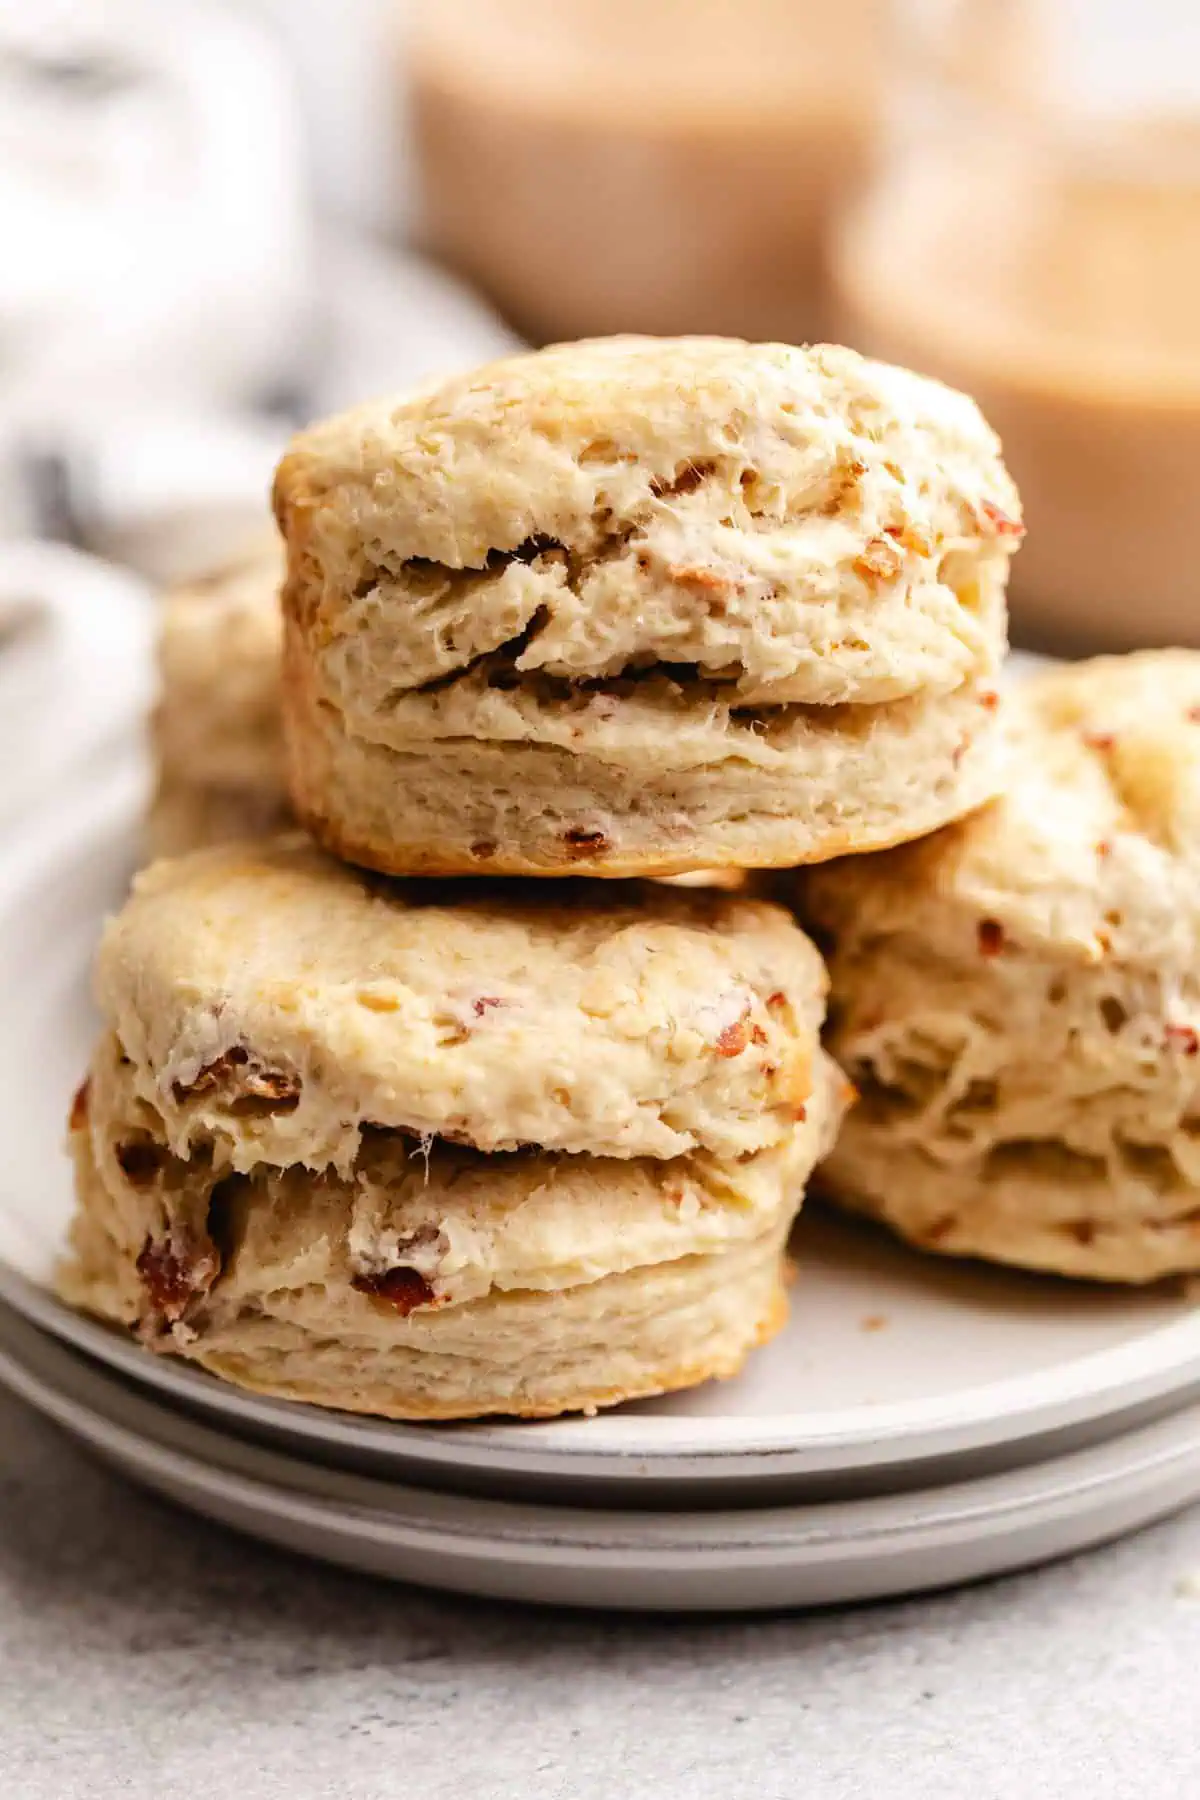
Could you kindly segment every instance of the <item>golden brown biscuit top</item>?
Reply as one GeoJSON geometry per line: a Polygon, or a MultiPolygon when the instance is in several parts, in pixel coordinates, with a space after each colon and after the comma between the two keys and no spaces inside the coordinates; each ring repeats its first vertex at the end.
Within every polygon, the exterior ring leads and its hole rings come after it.
{"type": "Polygon", "coordinates": [[[820,957],[782,908],[717,892],[630,883],[617,892],[608,884],[396,883],[363,876],[321,855],[297,833],[260,846],[234,846],[155,865],[139,877],[131,900],[106,930],[96,969],[100,1005],[177,1155],[206,1143],[239,1168],[265,1162],[350,1168],[369,1125],[457,1139],[488,1150],[528,1144],[622,1156],[673,1156],[699,1147],[734,1157],[788,1140],[808,1097],[826,981],[820,957]]]}
{"type": "Polygon", "coordinates": [[[564,345],[507,359],[400,402],[372,402],[297,437],[276,474],[275,506],[290,552],[289,597],[341,706],[351,660],[359,708],[390,690],[441,681],[502,650],[517,672],[573,681],[603,679],[663,662],[735,684],[740,704],[881,702],[919,691],[945,691],[993,667],[1003,643],[1003,580],[1021,534],[1019,503],[994,437],[971,400],[937,383],[832,346],[807,349],[726,339],[615,338],[564,345]]]}

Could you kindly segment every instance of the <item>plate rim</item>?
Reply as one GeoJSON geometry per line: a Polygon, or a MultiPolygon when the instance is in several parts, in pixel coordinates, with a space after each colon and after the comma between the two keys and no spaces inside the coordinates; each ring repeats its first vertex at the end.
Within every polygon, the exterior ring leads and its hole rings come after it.
{"type": "MultiPolygon", "coordinates": [[[[1042,1382],[1037,1374],[962,1390],[949,1401],[874,1403],[832,1413],[800,1443],[786,1419],[764,1431],[761,1418],[678,1418],[625,1414],[620,1423],[630,1442],[597,1443],[599,1419],[540,1422],[421,1424],[372,1418],[265,1396],[227,1383],[203,1369],[152,1354],[107,1325],[71,1311],[52,1293],[0,1262],[0,1300],[31,1324],[144,1387],[200,1409],[207,1417],[228,1417],[269,1433],[433,1469],[469,1468],[479,1472],[672,1479],[741,1478],[749,1473],[815,1475],[876,1471],[1016,1444],[1077,1425],[1101,1422],[1200,1383],[1200,1354],[1177,1366],[1182,1378],[1166,1385],[1154,1366],[1142,1371],[1138,1381],[1093,1381],[1089,1390],[1080,1385],[1023,1412],[997,1410],[983,1420],[965,1404],[973,1398],[1042,1382]],[[1081,1396],[1098,1402],[1089,1411],[1080,1411],[1081,1396]]],[[[1072,1358],[1053,1373],[1061,1378],[1078,1369],[1095,1376],[1096,1365],[1121,1361],[1130,1346],[1072,1358]]],[[[1136,1342],[1145,1346],[1193,1321],[1180,1321],[1136,1342]]]]}
{"type": "Polygon", "coordinates": [[[1138,1427],[1110,1442],[1044,1458],[1035,1464],[921,1490],[853,1498],[669,1511],[606,1508],[444,1492],[314,1463],[200,1426],[132,1389],[22,1319],[14,1351],[12,1318],[0,1324],[0,1382],[65,1429],[103,1449],[105,1437],[134,1445],[188,1473],[200,1486],[234,1485],[311,1510],[318,1517],[352,1519],[370,1531],[418,1532],[529,1553],[539,1560],[560,1550],[610,1557],[638,1552],[685,1561],[708,1555],[798,1553],[817,1558],[866,1540],[877,1545],[949,1531],[976,1532],[1039,1508],[1063,1509],[1116,1483],[1142,1480],[1165,1468],[1194,1463],[1200,1495],[1200,1401],[1181,1414],[1138,1427]]]}

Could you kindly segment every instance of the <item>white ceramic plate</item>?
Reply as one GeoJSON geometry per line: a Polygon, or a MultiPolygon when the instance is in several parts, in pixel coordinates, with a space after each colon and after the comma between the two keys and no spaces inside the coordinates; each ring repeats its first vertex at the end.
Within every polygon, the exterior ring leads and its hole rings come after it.
{"type": "Polygon", "coordinates": [[[797,1234],[801,1264],[790,1327],[735,1381],[602,1415],[554,1423],[404,1426],[255,1397],[141,1348],[60,1306],[45,1288],[71,1204],[68,1166],[61,1149],[65,1108],[87,1058],[95,1024],[87,994],[89,961],[102,915],[118,903],[133,862],[141,775],[132,765],[93,780],[11,846],[0,880],[0,1129],[6,1153],[0,1176],[0,1293],[38,1323],[174,1400],[240,1430],[333,1461],[388,1468],[396,1477],[448,1485],[551,1489],[547,1484],[582,1483],[588,1496],[622,1504],[740,1502],[832,1485],[892,1488],[1005,1466],[1080,1445],[1200,1396],[1200,1315],[1178,1288],[1141,1293],[1099,1290],[922,1258],[867,1228],[808,1216],[797,1234]]]}
{"type": "Polygon", "coordinates": [[[848,1502],[698,1512],[606,1511],[447,1494],[338,1471],[246,1443],[179,1413],[0,1307],[0,1380],[136,1481],[208,1517],[278,1545],[381,1576],[482,1595],[550,1604],[645,1610],[763,1610],[864,1600],[991,1576],[1093,1545],[1164,1515],[1200,1495],[1200,1405],[1087,1450],[987,1479],[848,1502]]]}

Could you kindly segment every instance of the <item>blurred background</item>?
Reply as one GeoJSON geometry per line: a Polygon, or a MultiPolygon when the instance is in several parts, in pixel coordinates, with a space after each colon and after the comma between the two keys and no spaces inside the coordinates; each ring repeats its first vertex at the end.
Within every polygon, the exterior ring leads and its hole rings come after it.
{"type": "Polygon", "coordinates": [[[0,0],[0,539],[60,540],[161,584],[229,564],[261,540],[269,470],[287,434],[303,419],[534,342],[609,331],[724,332],[799,342],[832,337],[942,376],[974,393],[999,431],[1026,503],[1029,534],[1014,573],[1014,636],[1024,643],[1066,650],[1200,639],[1200,635],[1200,0],[246,0],[0,0]]]}

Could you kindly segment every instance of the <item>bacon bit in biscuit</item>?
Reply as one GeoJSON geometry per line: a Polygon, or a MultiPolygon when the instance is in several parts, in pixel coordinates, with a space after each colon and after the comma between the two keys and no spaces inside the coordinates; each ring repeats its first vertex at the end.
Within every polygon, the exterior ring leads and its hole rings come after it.
{"type": "Polygon", "coordinates": [[[986,957],[998,956],[1004,948],[1005,936],[1002,924],[992,919],[984,919],[978,922],[977,935],[979,953],[986,957]]]}
{"type": "Polygon", "coordinates": [[[752,1023],[749,1032],[750,1041],[754,1044],[760,1046],[766,1044],[768,1040],[766,1031],[757,1023],[752,1023]]]}
{"type": "Polygon", "coordinates": [[[507,1002],[501,997],[484,995],[476,998],[471,1005],[475,1017],[483,1017],[487,1011],[505,1006],[507,1002]]]}
{"type": "Polygon", "coordinates": [[[778,990],[771,993],[768,997],[766,1003],[768,1007],[773,1010],[787,1006],[787,995],[783,990],[778,990]]]}
{"type": "Polygon", "coordinates": [[[1165,1027],[1165,1038],[1167,1047],[1176,1050],[1189,1057],[1194,1056],[1200,1051],[1200,1034],[1191,1026],[1168,1023],[1165,1027]]]}
{"type": "Polygon", "coordinates": [[[1000,703],[999,693],[994,690],[986,690],[979,695],[980,705],[989,712],[996,710],[1000,703]]]}
{"type": "Polygon", "coordinates": [[[170,1322],[179,1321],[193,1297],[202,1290],[215,1270],[215,1258],[210,1256],[190,1257],[182,1255],[168,1243],[155,1241],[147,1236],[136,1262],[136,1269],[154,1311],[170,1322]]]}
{"type": "Polygon", "coordinates": [[[237,1097],[249,1097],[270,1101],[281,1107],[296,1105],[302,1092],[299,1077],[292,1072],[265,1066],[256,1061],[245,1046],[236,1045],[215,1060],[201,1068],[190,1084],[176,1082],[172,1088],[177,1102],[226,1086],[235,1090],[237,1097]]]}
{"type": "Polygon", "coordinates": [[[574,858],[583,858],[603,854],[609,847],[609,840],[604,832],[598,830],[588,831],[582,828],[575,828],[563,834],[563,841],[574,858]]]}
{"type": "Polygon", "coordinates": [[[1004,512],[990,501],[984,500],[979,503],[978,511],[982,520],[996,536],[1020,539],[1025,535],[1025,527],[1023,523],[1004,512]]]}
{"type": "Polygon", "coordinates": [[[718,1036],[714,1047],[718,1055],[724,1058],[731,1058],[743,1052],[747,1045],[749,1036],[746,1020],[747,1015],[743,1015],[740,1019],[725,1027],[718,1036]]]}
{"type": "Polygon", "coordinates": [[[480,840],[470,844],[470,855],[477,860],[488,860],[496,855],[498,846],[494,841],[480,840]]]}
{"type": "Polygon", "coordinates": [[[1096,944],[1102,956],[1109,954],[1112,948],[1112,939],[1105,930],[1097,930],[1094,935],[1096,944]]]}
{"type": "Polygon", "coordinates": [[[853,561],[852,568],[861,578],[868,582],[894,579],[900,572],[903,565],[902,554],[888,538],[880,536],[870,539],[861,554],[853,561]]]}
{"type": "Polygon", "coordinates": [[[1107,840],[1100,840],[1095,846],[1095,853],[1098,858],[1102,860],[1110,856],[1112,849],[1111,841],[1107,840]]]}
{"type": "Polygon", "coordinates": [[[88,1117],[90,1094],[90,1077],[86,1077],[76,1090],[72,1100],[69,1117],[69,1129],[73,1132],[81,1131],[86,1125],[88,1117]]]}
{"type": "Polygon", "coordinates": [[[793,1111],[793,1115],[795,1122],[800,1123],[806,1122],[808,1117],[806,1106],[802,1103],[796,1105],[793,1111]]]}
{"type": "Polygon", "coordinates": [[[1090,749],[1099,753],[1107,753],[1113,749],[1116,741],[1114,734],[1110,733],[1085,731],[1082,735],[1084,744],[1090,749]]]}
{"type": "Polygon", "coordinates": [[[162,1169],[166,1153],[153,1143],[143,1141],[120,1144],[116,1147],[115,1157],[125,1177],[132,1185],[140,1187],[149,1183],[162,1169]]]}
{"type": "Polygon", "coordinates": [[[404,1318],[419,1307],[437,1304],[432,1285],[419,1271],[411,1267],[397,1267],[374,1274],[361,1274],[353,1277],[351,1284],[356,1290],[374,1298],[381,1299],[391,1306],[404,1318]]]}

